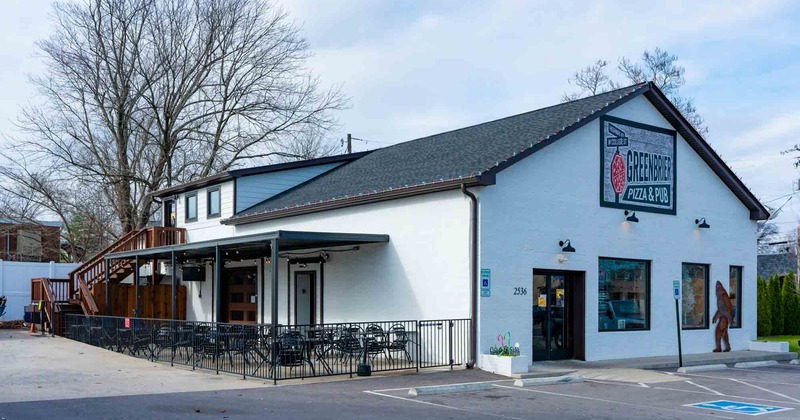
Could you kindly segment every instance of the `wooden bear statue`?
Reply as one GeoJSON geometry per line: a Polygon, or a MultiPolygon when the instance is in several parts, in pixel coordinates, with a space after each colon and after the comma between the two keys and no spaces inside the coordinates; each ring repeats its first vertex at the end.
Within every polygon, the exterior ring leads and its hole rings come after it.
{"type": "Polygon", "coordinates": [[[723,351],[728,352],[731,350],[728,333],[728,329],[732,321],[732,303],[728,294],[722,284],[718,280],[716,284],[717,310],[713,318],[712,323],[717,323],[715,334],[715,338],[716,348],[712,351],[719,352],[723,351]],[[721,349],[721,340],[724,340],[725,344],[725,349],[721,349]]]}

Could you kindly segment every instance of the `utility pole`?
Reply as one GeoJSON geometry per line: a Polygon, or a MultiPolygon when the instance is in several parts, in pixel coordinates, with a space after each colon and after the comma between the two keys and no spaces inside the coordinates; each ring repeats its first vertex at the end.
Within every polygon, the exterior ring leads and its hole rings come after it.
{"type": "Polygon", "coordinates": [[[348,133],[347,136],[347,154],[351,154],[352,152],[352,137],[350,133],[348,133]]]}

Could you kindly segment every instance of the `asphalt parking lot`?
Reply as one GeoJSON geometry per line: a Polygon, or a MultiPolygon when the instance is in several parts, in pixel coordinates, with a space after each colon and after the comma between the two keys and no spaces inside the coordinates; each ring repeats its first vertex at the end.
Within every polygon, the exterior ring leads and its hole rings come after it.
{"type": "Polygon", "coordinates": [[[67,419],[231,418],[368,419],[448,418],[461,420],[491,418],[513,419],[556,418],[627,419],[748,418],[747,412],[771,419],[800,419],[800,366],[783,363],[776,366],[679,374],[674,370],[609,369],[579,369],[585,382],[518,387],[509,379],[477,370],[436,371],[424,370],[418,374],[406,373],[351,380],[346,377],[280,383],[276,386],[259,381],[173,368],[66,341],[55,346],[41,338],[9,337],[0,341],[3,351],[0,366],[0,420],[36,417],[67,419]],[[477,382],[489,389],[481,391],[419,396],[409,395],[410,388],[477,382]],[[748,407],[744,404],[757,404],[774,408],[748,407]],[[716,402],[698,407],[692,405],[716,402]]]}
{"type": "Polygon", "coordinates": [[[470,418],[471,414],[510,419],[528,419],[544,415],[567,419],[589,417],[595,419],[655,418],[660,419],[715,418],[733,419],[750,417],[754,415],[775,419],[796,419],[800,417],[800,366],[781,364],[777,366],[747,369],[730,369],[690,374],[678,374],[675,370],[658,372],[670,376],[673,380],[660,380],[655,383],[612,381],[588,379],[581,383],[563,384],[529,387],[515,387],[510,381],[492,382],[492,389],[479,392],[410,397],[406,389],[373,390],[368,393],[377,397],[392,398],[411,404],[427,405],[433,409],[458,411],[470,418]],[[692,406],[704,403],[705,407],[692,406]]]}

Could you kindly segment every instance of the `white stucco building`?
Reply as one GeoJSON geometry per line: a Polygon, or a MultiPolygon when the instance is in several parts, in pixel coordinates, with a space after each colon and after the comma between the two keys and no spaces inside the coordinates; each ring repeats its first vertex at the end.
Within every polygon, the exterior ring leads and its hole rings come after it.
{"type": "Polygon", "coordinates": [[[177,251],[178,279],[186,288],[187,320],[313,324],[349,321],[474,318],[475,355],[487,353],[499,335],[509,333],[524,355],[535,361],[565,358],[592,360],[677,354],[673,282],[681,284],[683,353],[705,353],[714,348],[715,281],[720,281],[733,298],[736,315],[730,334],[733,350],[745,349],[756,336],[756,221],[768,218],[768,212],[653,84],[642,84],[369,152],[231,171],[160,191],[156,195],[165,205],[165,225],[186,228],[187,244],[111,254],[107,258],[169,259],[177,251]]]}

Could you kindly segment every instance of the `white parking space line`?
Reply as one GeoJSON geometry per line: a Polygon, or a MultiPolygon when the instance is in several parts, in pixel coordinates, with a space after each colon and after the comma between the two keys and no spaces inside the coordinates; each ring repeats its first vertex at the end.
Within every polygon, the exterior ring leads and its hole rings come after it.
{"type": "Polygon", "coordinates": [[[691,381],[687,380],[686,383],[697,387],[705,390],[716,395],[723,396],[724,394],[702,385],[700,385],[691,381]]]}
{"type": "MultiPolygon", "coordinates": [[[[743,396],[732,395],[720,393],[715,393],[710,391],[705,391],[673,388],[658,386],[654,386],[649,389],[688,393],[706,395],[713,395],[724,396],[730,398],[744,400],[751,400],[763,403],[773,403],[793,405],[800,405],[799,403],[788,402],[783,400],[777,400],[762,398],[743,396]]],[[[586,380],[586,382],[594,382],[602,384],[622,386],[632,386],[632,385],[623,383],[592,380],[586,380]]],[[[712,377],[712,378],[725,380],[729,378],[712,377]]]]}
{"type": "Polygon", "coordinates": [[[797,399],[778,392],[767,389],[759,386],[742,381],[737,379],[731,378],[729,380],[739,383],[770,393],[774,394],[795,402],[800,403],[800,399],[797,399]]]}
{"type": "Polygon", "coordinates": [[[556,396],[566,397],[607,403],[653,410],[657,410],[681,413],[681,414],[714,417],[714,418],[735,419],[732,417],[727,417],[716,414],[711,414],[700,412],[683,410],[639,404],[618,401],[579,395],[566,394],[527,388],[518,388],[502,385],[493,384],[495,387],[512,389],[523,392],[530,392],[556,396]]]}
{"type": "MultiPolygon", "coordinates": [[[[772,403],[788,405],[794,405],[796,406],[800,404],[792,402],[788,402],[784,400],[776,400],[764,398],[743,396],[734,395],[726,394],[722,394],[722,396],[732,399],[747,400],[751,400],[763,403],[772,403]]],[[[653,389],[697,394],[708,395],[716,395],[709,392],[684,389],[679,389],[663,387],[654,387],[653,389]]]]}
{"type": "MultiPolygon", "coordinates": [[[[792,367],[786,370],[786,366],[791,366],[789,365],[773,365],[773,366],[762,368],[739,368],[733,367],[728,369],[737,370],[741,370],[755,372],[771,373],[776,374],[787,373],[787,370],[793,370],[797,373],[797,367],[792,367]],[[776,368],[780,368],[784,370],[776,370],[776,368]]],[[[792,374],[797,374],[793,372],[792,374]]]]}
{"type": "Polygon", "coordinates": [[[527,419],[509,416],[506,416],[495,413],[471,410],[434,403],[421,400],[391,395],[373,391],[362,391],[365,393],[373,395],[395,399],[419,404],[431,406],[463,412],[478,414],[486,416],[515,420],[527,420],[527,419]]]}
{"type": "MultiPolygon", "coordinates": [[[[747,381],[752,382],[771,384],[775,385],[796,386],[800,386],[800,383],[790,383],[771,381],[756,379],[749,379],[748,377],[747,381]]],[[[681,376],[689,377],[688,376],[705,378],[716,379],[732,379],[726,376],[718,376],[698,374],[678,374],[681,376]]],[[[751,372],[755,369],[742,369],[751,372]]]]}

